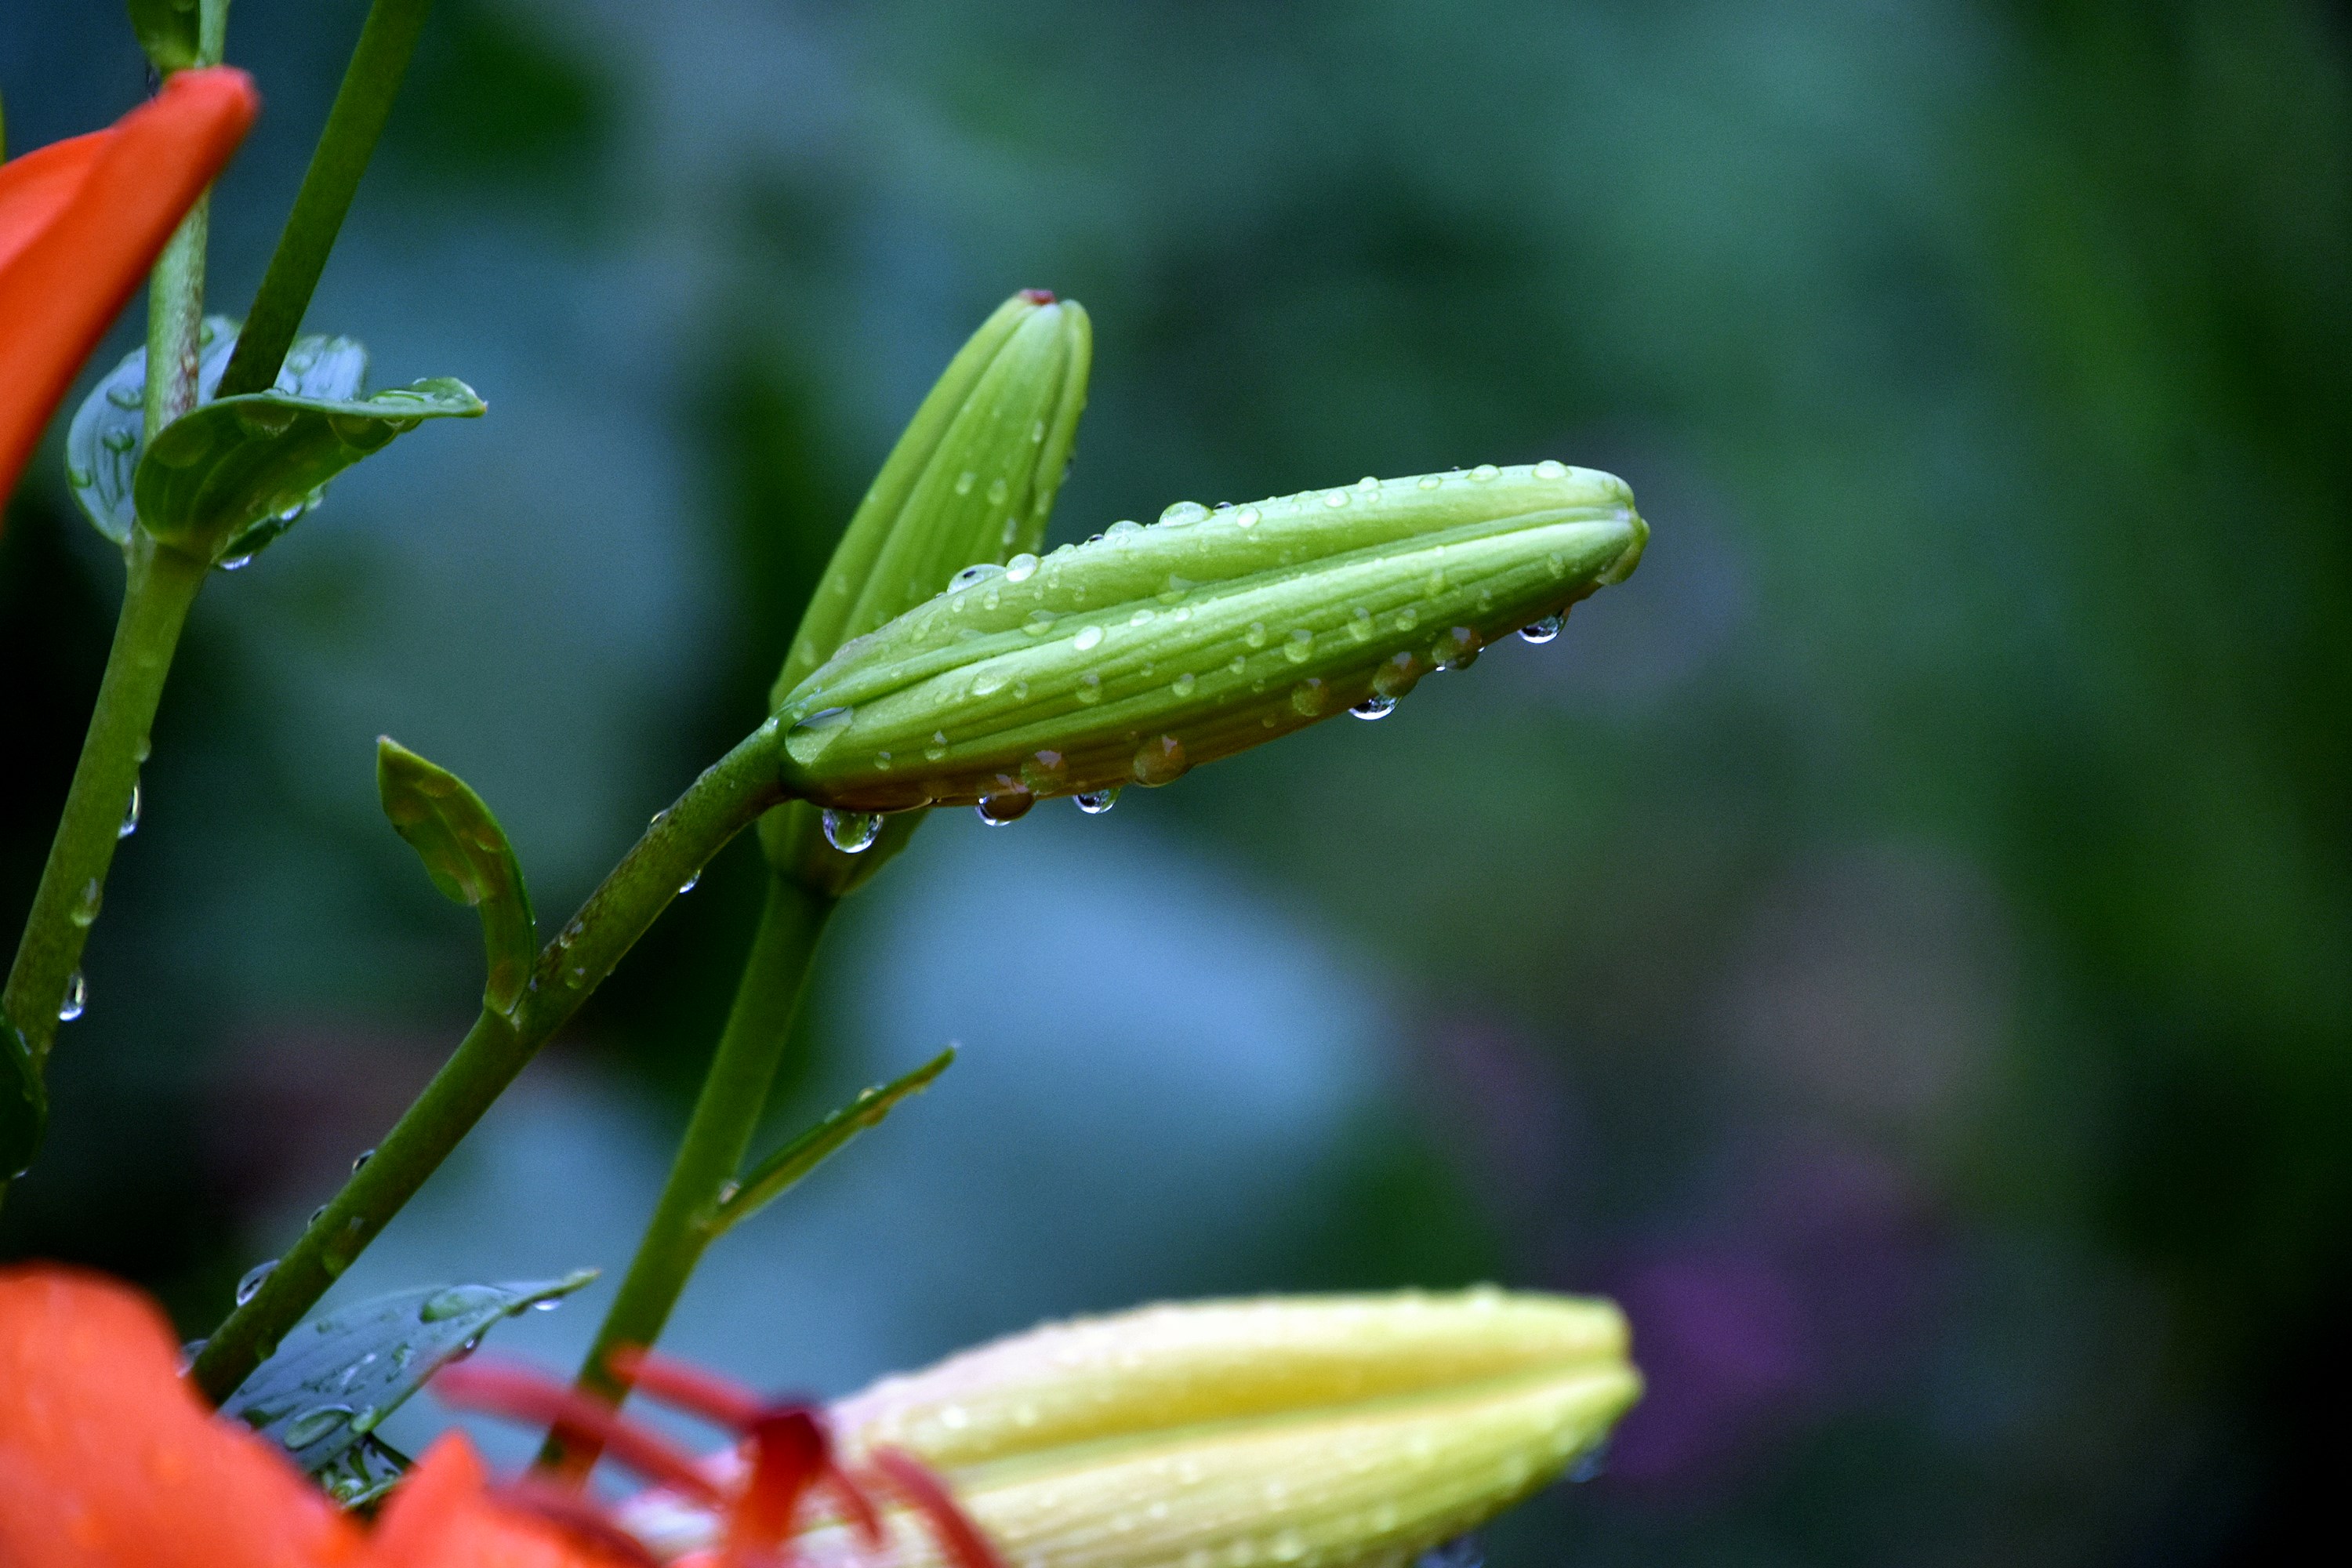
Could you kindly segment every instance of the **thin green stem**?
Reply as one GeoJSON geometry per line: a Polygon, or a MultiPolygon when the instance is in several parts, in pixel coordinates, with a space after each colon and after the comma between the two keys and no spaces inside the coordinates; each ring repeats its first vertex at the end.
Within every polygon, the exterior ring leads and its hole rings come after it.
{"type": "MultiPolygon", "coordinates": [[[[835,905],[834,899],[772,876],[762,914],[713,1058],[657,1205],[580,1373],[579,1385],[617,1404],[628,1385],[606,1363],[615,1347],[650,1344],[657,1339],[705,1248],[723,1229],[715,1212],[740,1171],[797,1016],[816,947],[835,905]]],[[[551,1438],[541,1461],[583,1468],[595,1455],[551,1438]]]]}
{"type": "Polygon", "coordinates": [[[206,566],[134,531],[122,606],[90,722],[55,837],[0,1002],[37,1061],[46,1061],[59,1022],[59,1008],[80,959],[149,745],[148,737],[186,616],[207,573],[206,566]]]}
{"type": "Polygon", "coordinates": [[[150,443],[163,426],[196,405],[208,225],[209,195],[198,199],[167,243],[151,273],[147,331],[143,417],[144,439],[150,443]]]}
{"type": "Polygon", "coordinates": [[[420,1187],[550,1037],[562,1026],[708,859],[780,797],[775,727],[772,721],[707,771],[647,830],[540,955],[522,1002],[511,1018],[486,1010],[424,1092],[278,1263],[255,1295],[234,1310],[209,1340],[190,1371],[199,1388],[215,1404],[234,1391],[420,1187]]]}
{"type": "Polygon", "coordinates": [[[220,396],[263,391],[272,385],[301,321],[400,87],[433,0],[373,0],[304,179],[221,383],[220,396]]]}
{"type": "Polygon", "coordinates": [[[200,0],[199,12],[198,64],[204,66],[219,65],[225,58],[226,37],[230,0],[200,0]]]}

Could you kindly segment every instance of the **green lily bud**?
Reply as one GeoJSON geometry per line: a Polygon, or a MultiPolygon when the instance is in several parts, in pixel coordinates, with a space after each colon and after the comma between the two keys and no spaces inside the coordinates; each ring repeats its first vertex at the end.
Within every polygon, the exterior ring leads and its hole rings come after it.
{"type": "Polygon", "coordinates": [[[1122,521],[1087,544],[961,573],[949,592],[845,647],[780,703],[785,787],[835,812],[878,813],[943,803],[976,803],[994,821],[1021,816],[1040,795],[1076,795],[1093,810],[1127,782],[1162,785],[1193,767],[1350,709],[1368,718],[1384,713],[1427,673],[1467,666],[1486,643],[1517,628],[1547,641],[1571,604],[1633,571],[1648,534],[1627,487],[1614,476],[1552,462],[1357,484],[1234,507],[1171,506],[1153,528],[1122,521]]]}
{"type": "MultiPolygon", "coordinates": [[[[999,563],[1038,549],[1072,451],[1091,363],[1091,325],[1084,308],[1041,290],[1024,290],[1000,307],[958,353],[917,412],[856,512],[805,613],[771,699],[778,703],[851,637],[875,629],[940,592],[956,572],[976,563],[999,563]]],[[[909,837],[919,818],[907,816],[847,851],[830,843],[817,808],[796,801],[771,811],[761,822],[761,839],[772,867],[807,885],[837,895],[866,879],[909,837]]]]}
{"type": "MultiPolygon", "coordinates": [[[[851,1463],[877,1447],[899,1447],[943,1472],[963,1505],[1013,1568],[1307,1568],[1396,1563],[1483,1523],[1594,1453],[1641,1392],[1622,1315],[1609,1302],[1486,1289],[1454,1293],[1276,1299],[1171,1305],[1042,1327],[878,1384],[833,1407],[834,1430],[851,1463]]],[[[677,1511],[635,1520],[667,1551],[691,1544],[709,1527],[677,1511]]],[[[940,1561],[923,1531],[895,1531],[903,1568],[940,1561]]],[[[809,1562],[832,1562],[823,1531],[801,1542],[809,1562]]]]}

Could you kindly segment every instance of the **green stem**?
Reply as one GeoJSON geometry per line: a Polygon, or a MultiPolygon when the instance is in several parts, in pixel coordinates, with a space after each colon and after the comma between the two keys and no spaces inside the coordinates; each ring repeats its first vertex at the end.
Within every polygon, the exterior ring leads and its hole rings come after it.
{"type": "MultiPolygon", "coordinates": [[[[719,1041],[662,1194],[623,1282],[600,1328],[578,1379],[580,1386],[617,1404],[629,1386],[608,1364],[607,1356],[616,1347],[650,1345],[657,1339],[705,1248],[725,1228],[716,1211],[740,1171],[797,1016],[814,952],[836,900],[779,877],[771,877],[765,907],[719,1041]]],[[[596,1454],[575,1438],[567,1446],[551,1435],[541,1462],[584,1469],[596,1454]]]]}
{"type": "Polygon", "coordinates": [[[310,302],[402,82],[433,0],[373,0],[304,179],[220,384],[219,396],[263,391],[273,384],[310,302]]]}
{"type": "Polygon", "coordinates": [[[419,1188],[551,1035],[566,1022],[687,882],[734,836],[781,798],[775,725],[772,721],[705,772],[645,834],[540,955],[523,1000],[511,1018],[485,1009],[445,1066],[345,1185],[312,1220],[252,1298],[236,1309],[209,1340],[190,1371],[199,1388],[216,1404],[236,1389],[419,1188]]]}
{"type": "Polygon", "coordinates": [[[163,426],[191,410],[196,403],[209,210],[209,195],[198,199],[167,243],[152,271],[147,329],[143,418],[143,439],[151,444],[163,426]]]}
{"type": "Polygon", "coordinates": [[[7,1018],[20,1031],[36,1061],[45,1061],[58,1030],[59,1006],[80,960],[148,745],[149,733],[185,618],[209,569],[134,531],[122,606],[90,722],[55,837],[0,1002],[7,1018]]]}

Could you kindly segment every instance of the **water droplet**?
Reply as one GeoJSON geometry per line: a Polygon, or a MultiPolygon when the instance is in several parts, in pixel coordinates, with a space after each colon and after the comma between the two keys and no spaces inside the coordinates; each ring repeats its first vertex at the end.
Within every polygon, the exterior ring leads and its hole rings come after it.
{"type": "Polygon", "coordinates": [[[1374,691],[1381,696],[1399,699],[1410,692],[1421,674],[1417,658],[1410,652],[1401,652],[1383,662],[1374,675],[1372,683],[1374,691]]]}
{"type": "Polygon", "coordinates": [[[88,988],[84,975],[78,968],[68,977],[58,1010],[58,1017],[62,1023],[79,1019],[86,1010],[88,988]]]}
{"type": "Polygon", "coordinates": [[[100,910],[102,900],[102,889],[96,878],[88,879],[69,911],[69,918],[76,926],[87,928],[93,924],[100,910]]]}
{"type": "Polygon", "coordinates": [[[327,1205],[320,1205],[311,1212],[305,1223],[305,1230],[315,1227],[320,1220],[327,1213],[327,1205]]]}
{"type": "Polygon", "coordinates": [[[1056,623],[1057,617],[1050,611],[1040,609],[1030,613],[1024,620],[1023,628],[1032,635],[1041,635],[1050,630],[1056,623]]]}
{"type": "Polygon", "coordinates": [[[1066,759],[1061,752],[1046,749],[1036,752],[1022,767],[1023,781],[1033,792],[1043,795],[1060,793],[1067,787],[1069,771],[1066,759]]]}
{"type": "Polygon", "coordinates": [[[455,1287],[440,1290],[426,1298],[417,1310],[420,1321],[434,1322],[458,1316],[479,1304],[479,1289],[463,1287],[455,1287]]]}
{"type": "MultiPolygon", "coordinates": [[[[109,450],[120,454],[129,452],[137,446],[139,437],[135,433],[127,428],[117,427],[107,430],[101,437],[101,445],[109,450]]],[[[86,476],[80,482],[87,485],[89,481],[86,476]]]]}
{"type": "Polygon", "coordinates": [[[269,1259],[253,1268],[239,1279],[235,1290],[235,1302],[239,1307],[250,1303],[277,1266],[277,1259],[269,1259]]]}
{"type": "Polygon", "coordinates": [[[668,818],[670,814],[668,808],[663,808],[653,815],[649,819],[649,828],[659,828],[668,818]]]}
{"type": "Polygon", "coordinates": [[[1105,537],[1111,539],[1122,539],[1140,533],[1143,526],[1133,520],[1119,520],[1112,523],[1105,531],[1105,537]]]}
{"type": "Polygon", "coordinates": [[[1375,631],[1373,618],[1370,610],[1363,606],[1357,606],[1352,610],[1347,629],[1359,644],[1370,641],[1375,631]]]}
{"type": "Polygon", "coordinates": [[[1081,676],[1076,685],[1075,695],[1081,704],[1090,705],[1099,701],[1101,695],[1101,679],[1098,673],[1088,671],[1081,676]]]}
{"type": "Polygon", "coordinates": [[[1076,650],[1082,652],[1091,649],[1100,644],[1104,636],[1103,628],[1097,625],[1090,625],[1082,628],[1072,640],[1072,647],[1076,650]]]}
{"type": "Polygon", "coordinates": [[[954,491],[958,496],[968,495],[977,483],[978,476],[974,470],[964,470],[959,476],[954,484],[954,491]]]}
{"type": "Polygon", "coordinates": [[[1241,508],[1234,515],[1233,520],[1237,526],[1245,529],[1253,527],[1261,520],[1262,513],[1255,506],[1241,508]]]}
{"type": "Polygon", "coordinates": [[[965,567],[954,574],[949,585],[950,591],[965,589],[1004,574],[1006,568],[989,563],[981,563],[965,567]]]}
{"type": "Polygon", "coordinates": [[[1136,754],[1131,763],[1131,771],[1137,781],[1148,786],[1157,786],[1171,782],[1184,773],[1189,765],[1181,742],[1174,736],[1163,734],[1145,743],[1136,754]]]}
{"type": "Polygon", "coordinates": [[[352,1173],[356,1173],[368,1164],[374,1155],[375,1151],[372,1148],[363,1151],[352,1160],[351,1167],[352,1173]]]}
{"type": "Polygon", "coordinates": [[[217,569],[226,572],[234,572],[241,570],[251,563],[253,556],[250,552],[224,559],[217,563],[217,569]]]}
{"type": "Polygon", "coordinates": [[[982,822],[992,826],[1005,826],[1027,814],[1034,805],[1036,798],[1027,788],[1017,786],[987,795],[977,803],[976,811],[982,822]]]}
{"type": "Polygon", "coordinates": [[[1441,476],[1433,474],[1422,476],[1417,481],[1417,487],[1423,490],[1433,489],[1440,487],[1444,481],[1441,476]]]}
{"type": "Polygon", "coordinates": [[[1291,692],[1291,704],[1295,710],[1303,716],[1313,717],[1325,712],[1330,694],[1324,681],[1315,678],[1309,678],[1297,683],[1291,692]]]}
{"type": "Polygon", "coordinates": [[[835,707],[823,710],[797,722],[787,731],[784,743],[789,753],[803,765],[813,764],[847,729],[854,714],[848,707],[835,707]]]}
{"type": "Polygon", "coordinates": [[[948,742],[943,731],[936,731],[925,749],[926,760],[936,762],[945,759],[949,749],[948,742]]]}
{"type": "Polygon", "coordinates": [[[986,492],[986,498],[991,505],[1003,505],[1006,500],[1009,494],[1009,487],[1005,479],[1000,477],[992,481],[986,492]]]}
{"type": "Polygon", "coordinates": [[[268,401],[240,402],[233,404],[236,422],[242,430],[248,435],[266,437],[278,436],[290,427],[295,418],[295,410],[268,401]]]}
{"type": "Polygon", "coordinates": [[[1540,645],[1552,641],[1559,635],[1564,624],[1564,615],[1555,614],[1541,618],[1520,629],[1519,635],[1528,643],[1540,645]]]}
{"type": "Polygon", "coordinates": [[[1006,683],[1006,677],[1002,669],[984,669],[975,675],[969,689],[971,697],[978,698],[989,696],[1003,689],[1006,683]]]}
{"type": "Polygon", "coordinates": [[[1581,1454],[1567,1472],[1566,1478],[1570,1482],[1579,1484],[1589,1482],[1600,1477],[1606,1469],[1611,1455],[1611,1442],[1605,1438],[1581,1454]]]}
{"type": "Polygon", "coordinates": [[[541,1312],[553,1311],[562,1304],[561,1299],[551,1297],[532,1302],[530,1307],[531,1310],[541,1312]]]}
{"type": "Polygon", "coordinates": [[[318,1407],[298,1417],[286,1427],[282,1439],[287,1448],[299,1450],[339,1430],[346,1425],[352,1414],[351,1407],[338,1404],[318,1407]]]}
{"type": "Polygon", "coordinates": [[[1160,516],[1159,521],[1162,526],[1174,527],[1187,526],[1197,522],[1209,515],[1209,509],[1197,501],[1184,500],[1170,504],[1160,516]]]}
{"type": "Polygon", "coordinates": [[[1482,646],[1473,628],[1458,626],[1451,628],[1433,647],[1432,658],[1433,668],[1442,671],[1468,668],[1475,661],[1482,646]]]}
{"type": "Polygon", "coordinates": [[[1486,463],[1477,466],[1469,472],[1472,480],[1482,483],[1491,481],[1498,477],[1500,470],[1495,464],[1486,463]]]}
{"type": "Polygon", "coordinates": [[[584,920],[576,916],[559,931],[557,945],[562,949],[569,949],[585,931],[584,920]]]}
{"type": "Polygon", "coordinates": [[[1195,675],[1190,671],[1179,675],[1171,684],[1171,689],[1176,697],[1181,698],[1190,696],[1194,689],[1197,683],[1195,675]]]}
{"type": "Polygon", "coordinates": [[[859,854],[872,847],[881,831],[882,822],[878,814],[826,809],[822,813],[821,823],[825,840],[835,849],[845,854],[859,854]]]}
{"type": "Polygon", "coordinates": [[[1376,694],[1350,707],[1349,713],[1361,720],[1377,721],[1385,718],[1398,706],[1396,698],[1376,694]]]}
{"type": "Polygon", "coordinates": [[[118,838],[127,837],[136,831],[139,825],[142,803],[142,795],[141,783],[134,778],[123,816],[118,828],[118,838]]]}
{"type": "Polygon", "coordinates": [[[1335,489],[1325,493],[1323,497],[1324,504],[1328,508],[1343,508],[1349,503],[1349,495],[1346,489],[1335,489]]]}
{"type": "Polygon", "coordinates": [[[1283,647],[1283,654],[1293,664],[1303,663],[1311,656],[1314,633],[1307,628],[1293,629],[1283,647]]]}
{"type": "Polygon", "coordinates": [[[1074,798],[1079,810],[1087,815],[1102,815],[1111,810],[1118,798],[1121,787],[1115,784],[1097,789],[1079,792],[1074,798]]]}
{"type": "Polygon", "coordinates": [[[1566,465],[1553,459],[1546,459],[1537,464],[1533,470],[1536,477],[1547,479],[1559,479],[1567,477],[1568,471],[1566,465]]]}
{"type": "Polygon", "coordinates": [[[1136,610],[1129,617],[1129,626],[1141,626],[1149,623],[1156,617],[1156,612],[1147,608],[1136,610]]]}
{"type": "Polygon", "coordinates": [[[185,1342],[181,1347],[175,1370],[178,1375],[185,1376],[208,1343],[208,1339],[197,1339],[185,1342]]]}
{"type": "Polygon", "coordinates": [[[698,884],[701,872],[698,869],[689,875],[678,887],[677,891],[678,897],[693,892],[698,884]]]}
{"type": "Polygon", "coordinates": [[[740,1194],[742,1189],[740,1183],[732,1177],[722,1182],[717,1190],[716,1196],[718,1202],[722,1205],[733,1202],[740,1194]]]}
{"type": "Polygon", "coordinates": [[[1032,553],[1023,552],[1013,557],[1005,563],[1004,577],[1008,583],[1016,584],[1024,582],[1035,574],[1039,565],[1038,557],[1032,553]]]}
{"type": "Polygon", "coordinates": [[[1245,642],[1250,648],[1261,648],[1265,647],[1267,639],[1266,629],[1263,622],[1253,622],[1246,630],[1245,642]]]}

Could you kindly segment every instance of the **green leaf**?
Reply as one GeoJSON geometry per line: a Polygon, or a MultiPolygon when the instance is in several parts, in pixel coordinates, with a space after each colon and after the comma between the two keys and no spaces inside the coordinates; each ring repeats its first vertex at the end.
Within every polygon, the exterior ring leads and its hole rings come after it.
{"type": "MultiPolygon", "coordinates": [[[[118,545],[127,545],[135,518],[133,481],[143,451],[144,347],[131,352],[93,388],[78,411],[68,431],[66,455],[68,487],[96,529],[118,545]]],[[[349,338],[311,335],[297,340],[277,380],[278,388],[308,398],[341,401],[356,395],[364,380],[368,356],[362,345],[349,338]]],[[[197,391],[200,405],[211,402],[240,330],[236,320],[218,316],[206,318],[199,331],[200,359],[197,391]]]]}
{"type": "Polygon", "coordinates": [[[0,1183],[9,1182],[30,1167],[38,1152],[45,1133],[47,1108],[42,1070],[23,1035],[12,1025],[0,1018],[0,1183]]]}
{"type": "Polygon", "coordinates": [[[900,1101],[927,1088],[954,1061],[957,1052],[952,1045],[918,1068],[888,1083],[864,1089],[849,1105],[840,1108],[761,1160],[750,1173],[726,1192],[706,1223],[712,1235],[721,1234],[772,1203],[866,1129],[879,1125],[900,1101]]]}
{"type": "Polygon", "coordinates": [[[353,399],[312,397],[277,389],[205,403],[163,429],[138,464],[132,492],[139,520],[158,540],[197,558],[233,565],[267,545],[317,503],[319,490],[338,474],[428,418],[479,416],[487,407],[469,387],[452,378],[436,378],[353,399]]]}
{"type": "Polygon", "coordinates": [[[126,0],[131,26],[142,51],[158,71],[167,72],[192,68],[199,63],[200,19],[198,0],[126,0]]]}
{"type": "Polygon", "coordinates": [[[456,775],[385,737],[379,737],[377,774],[383,808],[397,832],[415,849],[436,887],[450,900],[478,909],[482,924],[487,964],[485,1004],[501,1014],[510,1014],[521,999],[537,948],[534,919],[521,868],[500,825],[481,799],[456,775]]]}
{"type": "Polygon", "coordinates": [[[582,1269],[551,1281],[426,1287],[373,1299],[297,1329],[221,1405],[222,1415],[237,1417],[285,1447],[298,1465],[315,1473],[333,1466],[443,1366],[465,1354],[498,1322],[534,1307],[553,1303],[598,1277],[595,1269],[582,1269]]]}
{"type": "Polygon", "coordinates": [[[315,1472],[315,1479],[331,1498],[348,1510],[368,1512],[398,1483],[414,1461],[370,1432],[315,1472]]]}

